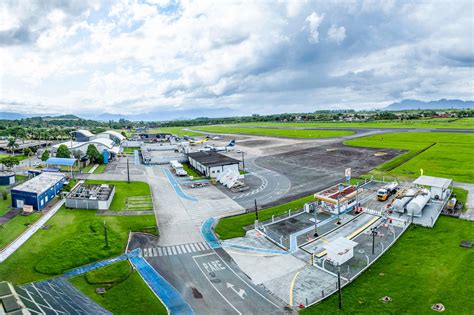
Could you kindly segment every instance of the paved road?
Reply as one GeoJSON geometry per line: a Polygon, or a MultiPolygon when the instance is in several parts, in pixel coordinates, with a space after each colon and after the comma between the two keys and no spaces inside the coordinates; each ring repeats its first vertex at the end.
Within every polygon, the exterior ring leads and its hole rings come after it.
{"type": "Polygon", "coordinates": [[[160,246],[154,237],[141,234],[134,234],[129,245],[129,251],[140,247],[145,258],[172,286],[177,289],[197,314],[285,314],[283,303],[270,295],[260,287],[255,286],[242,272],[226,252],[222,249],[211,250],[204,242],[195,243],[191,246],[186,244],[170,246],[160,246]]]}
{"type": "Polygon", "coordinates": [[[460,218],[471,221],[474,221],[474,184],[470,183],[455,182],[453,185],[464,189],[468,191],[467,204],[467,210],[462,213],[460,217],[460,218]]]}

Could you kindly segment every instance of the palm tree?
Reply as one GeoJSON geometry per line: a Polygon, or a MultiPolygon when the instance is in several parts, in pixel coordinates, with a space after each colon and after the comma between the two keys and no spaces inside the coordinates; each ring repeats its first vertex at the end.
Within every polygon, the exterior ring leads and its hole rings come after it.
{"type": "Polygon", "coordinates": [[[15,150],[20,146],[16,143],[16,139],[14,138],[9,138],[8,141],[7,147],[9,148],[12,153],[13,157],[15,154],[15,150]]]}

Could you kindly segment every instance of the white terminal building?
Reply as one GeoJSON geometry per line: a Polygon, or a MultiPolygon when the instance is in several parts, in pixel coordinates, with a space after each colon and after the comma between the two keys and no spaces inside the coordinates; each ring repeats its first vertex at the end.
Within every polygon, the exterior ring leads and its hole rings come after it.
{"type": "Polygon", "coordinates": [[[103,154],[105,150],[108,152],[108,156],[113,159],[120,151],[121,144],[126,139],[123,135],[115,131],[110,130],[96,135],[87,130],[79,130],[71,132],[71,140],[61,143],[52,146],[51,151],[52,154],[55,155],[60,145],[65,145],[71,151],[79,150],[82,154],[86,154],[88,146],[91,144],[95,146],[100,153],[103,154]]]}

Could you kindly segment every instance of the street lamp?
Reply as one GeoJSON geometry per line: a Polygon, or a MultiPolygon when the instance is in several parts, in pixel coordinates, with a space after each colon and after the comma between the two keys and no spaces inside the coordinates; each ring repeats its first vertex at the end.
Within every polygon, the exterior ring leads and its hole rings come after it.
{"type": "Polygon", "coordinates": [[[373,227],[372,229],[371,227],[372,241],[372,255],[374,255],[375,251],[375,236],[378,235],[377,227],[373,227]]]}
{"type": "Polygon", "coordinates": [[[314,204],[314,229],[315,227],[314,233],[314,237],[318,237],[319,236],[317,230],[317,207],[318,203],[314,204]]]}

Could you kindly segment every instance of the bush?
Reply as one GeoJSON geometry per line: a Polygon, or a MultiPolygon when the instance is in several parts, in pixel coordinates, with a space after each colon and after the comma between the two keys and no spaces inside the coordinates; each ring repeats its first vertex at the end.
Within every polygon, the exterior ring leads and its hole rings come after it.
{"type": "Polygon", "coordinates": [[[122,282],[126,280],[132,271],[131,267],[127,260],[125,260],[107,266],[102,268],[91,271],[85,274],[86,279],[89,284],[117,284],[122,282]]]}

